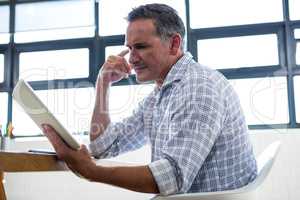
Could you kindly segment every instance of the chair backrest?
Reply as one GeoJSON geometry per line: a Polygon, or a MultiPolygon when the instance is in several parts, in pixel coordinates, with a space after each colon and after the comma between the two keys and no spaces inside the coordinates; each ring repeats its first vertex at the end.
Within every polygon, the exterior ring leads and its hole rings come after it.
{"type": "Polygon", "coordinates": [[[257,160],[257,167],[258,173],[256,179],[252,182],[245,186],[239,189],[247,190],[250,191],[255,189],[264,182],[264,181],[270,172],[273,165],[278,154],[280,147],[281,143],[280,141],[276,141],[267,146],[267,148],[260,154],[256,160],[257,160]]]}
{"type": "Polygon", "coordinates": [[[262,184],[270,172],[276,158],[278,154],[281,142],[277,141],[268,146],[258,157],[257,160],[258,173],[256,179],[252,182],[245,186],[244,187],[232,190],[220,191],[214,192],[192,193],[181,194],[168,196],[157,196],[152,200],[251,200],[255,199],[254,191],[262,184]]]}

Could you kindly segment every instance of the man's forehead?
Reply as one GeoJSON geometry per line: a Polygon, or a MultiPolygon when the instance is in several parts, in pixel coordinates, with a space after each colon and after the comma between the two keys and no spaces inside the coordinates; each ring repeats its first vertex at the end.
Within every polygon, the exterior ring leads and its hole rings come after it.
{"type": "Polygon", "coordinates": [[[133,45],[136,43],[146,43],[150,36],[151,37],[157,37],[156,30],[154,25],[152,22],[152,20],[137,20],[133,22],[131,22],[129,23],[125,37],[125,44],[128,45],[133,45]]]}
{"type": "Polygon", "coordinates": [[[140,37],[138,36],[134,37],[126,36],[125,39],[125,46],[131,46],[139,44],[144,44],[148,42],[150,41],[146,39],[149,37],[140,37]]]}
{"type": "Polygon", "coordinates": [[[127,34],[134,33],[156,33],[156,28],[152,19],[139,19],[129,23],[127,27],[127,34]]]}

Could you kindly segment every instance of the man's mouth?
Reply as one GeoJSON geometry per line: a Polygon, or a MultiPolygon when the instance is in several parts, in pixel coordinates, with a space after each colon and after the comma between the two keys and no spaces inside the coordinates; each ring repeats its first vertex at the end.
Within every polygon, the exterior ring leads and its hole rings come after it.
{"type": "Polygon", "coordinates": [[[134,66],[134,69],[136,72],[146,69],[147,67],[143,65],[144,66],[134,66]]]}

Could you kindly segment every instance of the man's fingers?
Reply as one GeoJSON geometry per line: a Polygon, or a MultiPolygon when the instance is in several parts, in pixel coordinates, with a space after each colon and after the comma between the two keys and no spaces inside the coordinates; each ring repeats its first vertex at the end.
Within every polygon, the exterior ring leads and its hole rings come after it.
{"type": "Polygon", "coordinates": [[[132,66],[131,65],[127,63],[126,67],[127,69],[128,74],[131,74],[132,66]]]}
{"type": "Polygon", "coordinates": [[[104,76],[103,80],[106,80],[110,82],[115,82],[120,80],[121,79],[126,77],[127,78],[131,71],[128,63],[124,57],[124,56],[130,52],[128,51],[130,50],[126,49],[117,54],[118,55],[112,55],[108,56],[106,61],[105,63],[102,67],[101,74],[103,78],[104,76]]]}
{"type": "Polygon", "coordinates": [[[117,60],[117,56],[111,55],[109,57],[108,55],[107,61],[112,63],[116,61],[117,60]]]}
{"type": "Polygon", "coordinates": [[[108,63],[112,64],[116,64],[117,63],[122,65],[118,65],[120,72],[128,74],[130,74],[131,70],[131,68],[127,62],[124,58],[125,55],[128,54],[129,50],[127,49],[126,49],[122,51],[117,55],[112,55],[108,56],[107,61],[108,63]]]}
{"type": "Polygon", "coordinates": [[[126,49],[122,51],[118,54],[116,55],[109,55],[107,59],[107,61],[112,62],[114,62],[118,60],[118,57],[123,57],[130,52],[128,51],[130,50],[126,49]]]}
{"type": "MultiPolygon", "coordinates": [[[[117,55],[123,57],[129,53],[129,49],[126,49],[122,51],[117,55]]],[[[126,72],[130,74],[131,68],[127,62],[126,63],[126,72]]]]}
{"type": "Polygon", "coordinates": [[[52,144],[55,149],[61,147],[61,148],[65,147],[66,144],[64,142],[60,137],[61,136],[58,136],[55,130],[50,126],[46,124],[44,124],[42,125],[44,134],[45,134],[52,144]]]}
{"type": "Polygon", "coordinates": [[[123,57],[127,54],[129,53],[129,49],[126,49],[122,51],[117,55],[123,57]]]}

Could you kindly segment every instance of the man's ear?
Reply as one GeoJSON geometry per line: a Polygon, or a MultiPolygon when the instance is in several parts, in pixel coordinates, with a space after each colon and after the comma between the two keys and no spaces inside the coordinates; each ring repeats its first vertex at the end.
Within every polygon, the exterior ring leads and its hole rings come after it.
{"type": "Polygon", "coordinates": [[[170,51],[172,55],[176,55],[180,49],[182,44],[181,43],[182,39],[180,35],[180,34],[177,33],[173,35],[170,40],[170,51]]]}

